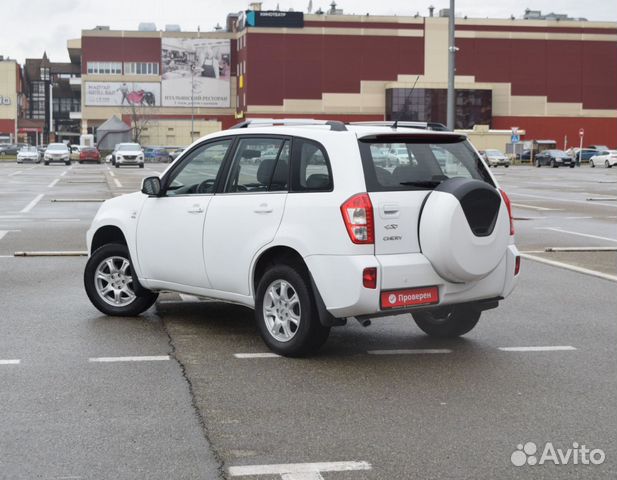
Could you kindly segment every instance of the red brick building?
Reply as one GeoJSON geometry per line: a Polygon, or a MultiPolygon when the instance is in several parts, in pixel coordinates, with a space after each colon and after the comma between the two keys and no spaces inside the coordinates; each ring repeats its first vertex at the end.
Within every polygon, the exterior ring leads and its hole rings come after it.
{"type": "MultiPolygon", "coordinates": [[[[134,92],[150,88],[161,99],[144,113],[157,121],[159,143],[164,143],[162,130],[185,133],[166,137],[185,140],[190,117],[200,123],[198,133],[229,126],[242,117],[311,117],[356,120],[406,119],[445,122],[448,54],[447,18],[398,17],[294,14],[293,18],[286,12],[266,12],[258,22],[254,17],[265,12],[251,12],[230,18],[227,32],[197,32],[83,31],[81,41],[82,71],[82,130],[90,129],[116,113],[129,122],[131,116],[127,104],[107,106],[98,97],[89,103],[84,84],[92,82],[91,91],[105,92],[105,82],[134,82],[134,92]],[[218,103],[202,99],[191,107],[186,93],[187,71],[201,71],[195,78],[206,85],[205,77],[229,82],[214,95],[218,103]],[[229,54],[211,51],[200,58],[199,49],[209,49],[205,42],[228,41],[229,54]]],[[[560,144],[567,135],[570,144],[577,142],[579,128],[586,129],[585,143],[617,145],[617,23],[578,21],[467,19],[456,20],[457,72],[457,128],[469,128],[481,124],[496,129],[518,128],[526,132],[524,139],[554,138],[560,144]]]]}

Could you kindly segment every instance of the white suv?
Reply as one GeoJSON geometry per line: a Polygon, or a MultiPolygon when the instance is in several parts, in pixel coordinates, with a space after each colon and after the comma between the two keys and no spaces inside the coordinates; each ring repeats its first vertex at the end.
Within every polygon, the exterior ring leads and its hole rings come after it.
{"type": "Polygon", "coordinates": [[[138,165],[140,168],[144,168],[144,153],[141,147],[138,143],[121,143],[116,145],[112,154],[112,163],[117,169],[122,165],[138,165]]]}
{"type": "Polygon", "coordinates": [[[137,315],[152,306],[159,291],[176,291],[253,307],[262,338],[274,352],[289,356],[309,355],[324,343],[332,326],[344,325],[351,316],[366,325],[374,317],[410,313],[421,329],[429,335],[448,337],[466,334],[476,325],[482,311],[493,308],[514,289],[520,261],[516,247],[509,201],[476,151],[463,135],[404,127],[309,121],[247,121],[239,127],[209,135],[192,144],[161,176],[144,178],[141,191],[106,201],[99,210],[87,235],[89,258],[84,275],[86,291],[94,306],[108,315],[137,315]],[[408,148],[408,160],[391,167],[382,166],[381,153],[394,145],[408,148]]]}

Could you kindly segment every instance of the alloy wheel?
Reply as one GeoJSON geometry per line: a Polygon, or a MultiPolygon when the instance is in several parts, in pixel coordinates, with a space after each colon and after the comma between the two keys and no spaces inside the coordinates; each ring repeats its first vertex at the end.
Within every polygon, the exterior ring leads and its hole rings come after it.
{"type": "Polygon", "coordinates": [[[267,330],[272,337],[280,342],[288,342],[297,334],[301,319],[301,310],[300,301],[297,293],[293,286],[288,282],[284,280],[276,280],[269,285],[265,293],[263,305],[263,315],[267,330]]]}

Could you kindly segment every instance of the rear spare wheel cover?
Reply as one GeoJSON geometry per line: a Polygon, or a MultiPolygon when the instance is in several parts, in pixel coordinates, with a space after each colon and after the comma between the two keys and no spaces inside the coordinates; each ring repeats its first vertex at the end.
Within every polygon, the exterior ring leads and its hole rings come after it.
{"type": "Polygon", "coordinates": [[[493,187],[482,181],[463,178],[453,178],[444,182],[429,195],[422,211],[419,227],[419,236],[422,253],[427,257],[439,275],[446,280],[454,282],[467,282],[481,279],[496,268],[504,256],[509,243],[510,223],[508,212],[499,192],[493,187]]]}

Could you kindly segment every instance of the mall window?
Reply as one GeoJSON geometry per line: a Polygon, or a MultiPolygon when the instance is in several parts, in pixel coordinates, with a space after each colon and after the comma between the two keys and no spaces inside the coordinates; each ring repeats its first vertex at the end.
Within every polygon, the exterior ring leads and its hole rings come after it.
{"type": "Polygon", "coordinates": [[[159,62],[124,62],[124,71],[125,75],[159,75],[159,62]]]}
{"type": "Polygon", "coordinates": [[[93,75],[122,75],[122,62],[87,62],[87,73],[93,75]]]}
{"type": "MultiPolygon", "coordinates": [[[[447,123],[447,89],[422,89],[395,88],[386,90],[386,119],[391,120],[447,123]]],[[[455,119],[455,129],[471,129],[475,124],[491,125],[492,117],[492,90],[471,90],[457,89],[455,93],[456,98],[455,119]]]]}

